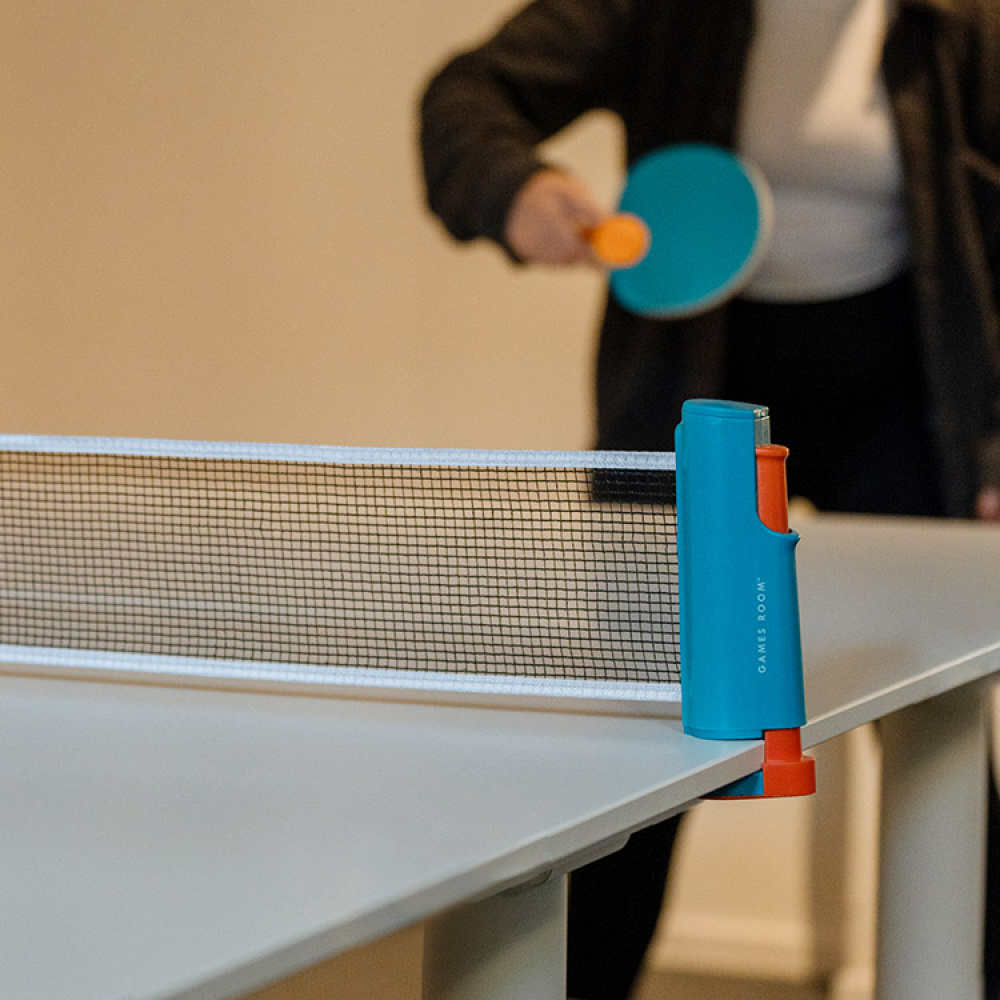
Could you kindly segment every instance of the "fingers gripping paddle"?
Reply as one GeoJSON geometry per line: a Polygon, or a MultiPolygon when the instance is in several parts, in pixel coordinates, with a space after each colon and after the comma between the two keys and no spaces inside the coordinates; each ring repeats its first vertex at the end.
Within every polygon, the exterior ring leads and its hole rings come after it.
{"type": "Polygon", "coordinates": [[[597,256],[611,269],[611,292],[626,309],[655,318],[672,318],[704,312],[739,292],[752,276],[770,244],[773,222],[773,204],[766,180],[752,164],[721,148],[694,143],[663,148],[640,159],[631,167],[619,205],[620,212],[587,234],[597,256]]]}

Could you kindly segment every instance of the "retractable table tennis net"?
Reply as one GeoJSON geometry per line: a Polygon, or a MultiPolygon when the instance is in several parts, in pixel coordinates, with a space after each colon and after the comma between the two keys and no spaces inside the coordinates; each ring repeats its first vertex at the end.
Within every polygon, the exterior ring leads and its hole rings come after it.
{"type": "Polygon", "coordinates": [[[680,699],[674,455],[645,453],[444,451],[336,448],[80,438],[0,437],[0,661],[14,665],[335,686],[657,701],[680,699]]]}

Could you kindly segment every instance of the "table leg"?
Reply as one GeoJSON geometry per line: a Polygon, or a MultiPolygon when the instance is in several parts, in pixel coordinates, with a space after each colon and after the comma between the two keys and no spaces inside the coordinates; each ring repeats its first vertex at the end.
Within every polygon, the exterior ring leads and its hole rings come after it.
{"type": "Polygon", "coordinates": [[[566,961],[567,876],[552,875],[544,882],[503,892],[487,899],[461,906],[430,921],[425,930],[423,986],[423,1000],[565,1000],[566,961]]]}
{"type": "Polygon", "coordinates": [[[876,997],[881,1000],[982,1000],[983,911],[988,737],[984,688],[972,684],[896,713],[883,720],[880,728],[883,753],[881,833],[876,971],[876,997]]]}

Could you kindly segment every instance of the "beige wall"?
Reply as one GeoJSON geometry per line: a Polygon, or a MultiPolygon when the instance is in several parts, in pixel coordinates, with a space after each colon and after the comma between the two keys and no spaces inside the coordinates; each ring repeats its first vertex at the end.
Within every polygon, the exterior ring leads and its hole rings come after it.
{"type": "MultiPolygon", "coordinates": [[[[566,447],[589,444],[591,333],[600,284],[595,275],[519,275],[486,247],[458,252],[424,212],[414,147],[414,103],[424,76],[458,38],[477,34],[494,22],[499,3],[393,1],[375,6],[335,0],[79,0],[28,0],[0,10],[0,102],[4,168],[0,176],[0,324],[5,352],[0,374],[0,427],[4,430],[387,444],[566,447]]],[[[581,169],[610,177],[614,157],[592,155],[581,169]]]]}
{"type": "MultiPolygon", "coordinates": [[[[377,4],[323,0],[16,0],[0,5],[0,345],[0,431],[432,446],[583,447],[591,442],[592,331],[602,288],[598,275],[516,271],[491,247],[455,248],[424,212],[414,152],[414,103],[424,77],[452,46],[486,31],[510,6],[509,0],[385,0],[377,4]]],[[[701,809],[685,841],[669,928],[677,943],[660,942],[666,960],[724,966],[755,935],[785,943],[769,953],[773,971],[795,974],[812,955],[811,885],[803,873],[810,849],[808,807],[793,803],[727,812],[701,809]]],[[[615,128],[596,118],[557,142],[557,149],[610,203],[620,176],[615,128]]],[[[370,950],[319,972],[351,996],[373,968],[412,970],[415,937],[410,933],[393,942],[394,967],[370,950]]],[[[386,973],[376,991],[388,1000],[412,989],[386,973]]],[[[309,988],[288,987],[281,996],[317,995],[309,988]]]]}

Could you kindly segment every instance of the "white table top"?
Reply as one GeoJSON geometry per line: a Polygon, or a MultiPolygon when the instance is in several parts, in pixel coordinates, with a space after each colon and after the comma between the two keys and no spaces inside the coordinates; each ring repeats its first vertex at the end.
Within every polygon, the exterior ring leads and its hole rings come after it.
{"type": "MultiPolygon", "coordinates": [[[[0,995],[32,1000],[231,996],[571,859],[603,841],[646,824],[761,765],[759,743],[712,743],[682,736],[678,720],[578,715],[213,691],[0,676],[0,995]]],[[[810,718],[806,742],[821,740],[1000,668],[1000,531],[990,527],[820,518],[804,525],[799,565],[810,718]]]]}
{"type": "Polygon", "coordinates": [[[804,525],[798,551],[799,585],[809,723],[803,738],[810,746],[980,677],[1000,671],[1000,526],[967,522],[823,516],[804,525]]]}

